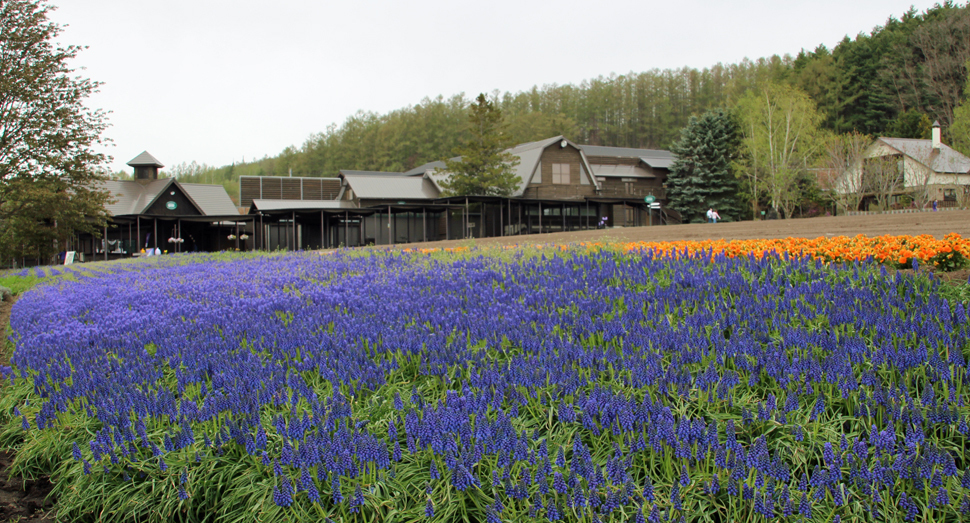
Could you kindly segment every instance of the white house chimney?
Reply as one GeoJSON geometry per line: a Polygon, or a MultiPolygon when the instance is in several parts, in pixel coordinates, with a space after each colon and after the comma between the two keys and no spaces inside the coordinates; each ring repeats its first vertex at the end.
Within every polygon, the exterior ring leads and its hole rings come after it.
{"type": "Polygon", "coordinates": [[[931,134],[932,142],[932,147],[937,150],[941,148],[941,130],[939,122],[935,121],[932,127],[932,136],[931,134]]]}

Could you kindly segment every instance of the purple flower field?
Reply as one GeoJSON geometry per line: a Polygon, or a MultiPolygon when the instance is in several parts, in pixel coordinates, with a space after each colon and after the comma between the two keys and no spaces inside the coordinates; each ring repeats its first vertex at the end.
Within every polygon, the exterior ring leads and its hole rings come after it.
{"type": "Polygon", "coordinates": [[[888,276],[877,264],[829,265],[800,259],[655,256],[649,252],[622,253],[576,249],[561,253],[474,253],[447,257],[408,253],[295,254],[257,257],[175,256],[136,263],[102,265],[100,271],[69,271],[20,297],[10,320],[16,346],[0,408],[6,420],[0,443],[17,447],[20,473],[53,475],[61,518],[74,521],[585,521],[962,521],[970,516],[970,379],[970,325],[966,304],[948,302],[928,276],[888,276]]]}

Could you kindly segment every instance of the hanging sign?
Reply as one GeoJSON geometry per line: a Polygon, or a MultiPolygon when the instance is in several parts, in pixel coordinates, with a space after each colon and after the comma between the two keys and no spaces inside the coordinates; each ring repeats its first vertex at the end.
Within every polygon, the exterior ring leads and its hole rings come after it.
{"type": "Polygon", "coordinates": [[[177,207],[177,202],[173,201],[170,201],[166,202],[166,208],[169,210],[175,210],[177,207]]]}

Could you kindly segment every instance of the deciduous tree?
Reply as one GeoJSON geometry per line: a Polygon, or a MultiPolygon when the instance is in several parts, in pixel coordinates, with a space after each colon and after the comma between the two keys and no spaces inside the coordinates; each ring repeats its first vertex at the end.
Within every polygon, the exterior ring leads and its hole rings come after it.
{"type": "Polygon", "coordinates": [[[949,129],[948,134],[951,140],[952,147],[965,155],[970,156],[970,60],[968,60],[965,65],[967,76],[965,80],[964,93],[962,102],[954,111],[954,119],[953,123],[949,129]]]}
{"type": "Polygon", "coordinates": [[[857,170],[864,160],[866,150],[872,142],[872,137],[856,132],[846,134],[830,136],[826,141],[825,150],[823,156],[823,168],[819,171],[818,184],[827,199],[833,203],[842,211],[857,211],[866,191],[862,176],[857,175],[853,169],[857,170]]]}
{"type": "Polygon", "coordinates": [[[106,177],[101,173],[108,158],[94,150],[106,125],[103,111],[86,109],[84,103],[100,84],[74,75],[68,63],[82,49],[77,46],[58,47],[54,43],[62,28],[47,18],[52,7],[44,0],[3,0],[0,4],[0,250],[4,256],[23,255],[25,250],[42,258],[63,247],[65,241],[77,232],[99,232],[107,219],[104,205],[109,196],[99,182],[106,177]]]}
{"type": "Polygon", "coordinates": [[[768,83],[759,88],[748,92],[739,102],[740,128],[745,155],[741,167],[741,175],[746,182],[755,208],[761,194],[767,194],[772,208],[783,210],[785,216],[789,217],[800,202],[803,192],[799,182],[809,167],[813,165],[820,152],[822,141],[818,126],[822,120],[813,101],[803,92],[791,86],[777,83],[768,83]]]}

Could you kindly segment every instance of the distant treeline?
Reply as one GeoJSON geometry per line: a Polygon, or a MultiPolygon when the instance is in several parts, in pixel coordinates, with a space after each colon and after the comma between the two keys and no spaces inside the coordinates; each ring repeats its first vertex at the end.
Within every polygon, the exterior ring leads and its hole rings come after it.
{"type": "MultiPolygon", "coordinates": [[[[929,123],[939,119],[946,137],[967,78],[966,64],[970,56],[970,7],[947,1],[920,14],[912,9],[900,18],[889,17],[885,25],[851,39],[847,37],[831,50],[824,46],[792,56],[774,56],[702,69],[680,68],[600,77],[574,85],[546,85],[515,93],[490,93],[504,114],[513,143],[521,143],[563,134],[580,143],[641,148],[669,148],[691,117],[717,107],[733,108],[746,91],[767,81],[789,84],[809,94],[824,118],[823,127],[838,134],[855,130],[870,135],[921,137],[929,132],[929,123]]],[[[302,146],[285,148],[279,155],[247,163],[221,167],[182,163],[168,172],[185,182],[222,183],[235,198],[239,175],[300,176],[333,176],[341,169],[403,171],[430,161],[450,158],[464,132],[470,98],[463,93],[449,97],[425,98],[421,103],[384,114],[359,111],[341,125],[331,124],[324,132],[311,135],[302,146]]]]}

